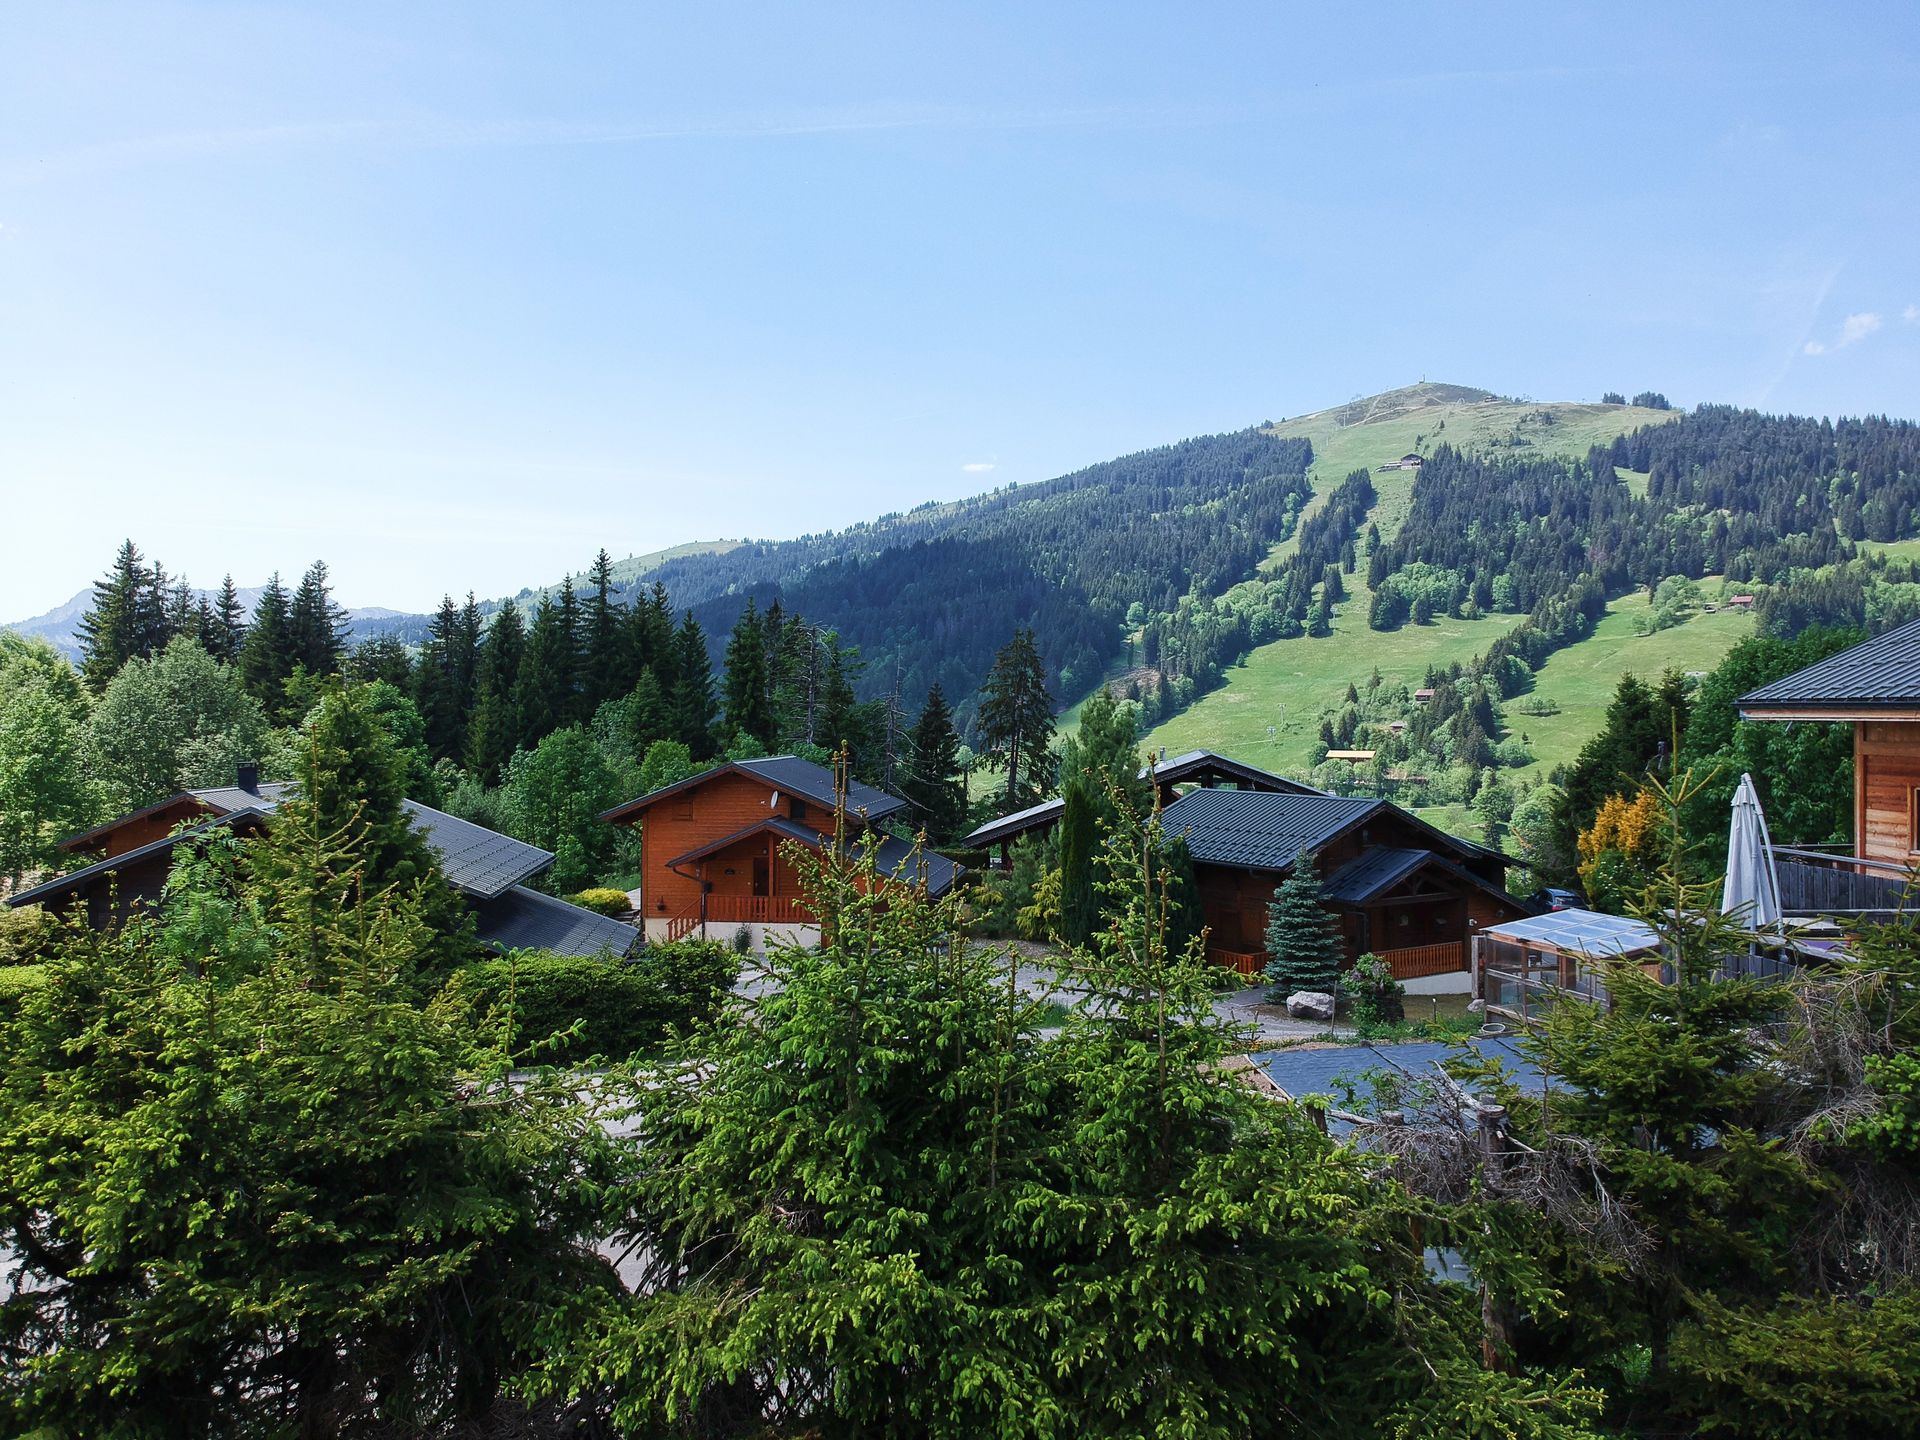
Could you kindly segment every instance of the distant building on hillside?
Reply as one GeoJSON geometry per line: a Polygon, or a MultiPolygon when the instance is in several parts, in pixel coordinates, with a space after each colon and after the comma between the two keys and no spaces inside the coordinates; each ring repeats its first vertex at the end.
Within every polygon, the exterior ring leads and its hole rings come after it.
{"type": "Polygon", "coordinates": [[[1399,460],[1382,464],[1376,467],[1376,473],[1396,471],[1417,471],[1424,465],[1424,457],[1416,453],[1409,453],[1402,456],[1399,460]]]}

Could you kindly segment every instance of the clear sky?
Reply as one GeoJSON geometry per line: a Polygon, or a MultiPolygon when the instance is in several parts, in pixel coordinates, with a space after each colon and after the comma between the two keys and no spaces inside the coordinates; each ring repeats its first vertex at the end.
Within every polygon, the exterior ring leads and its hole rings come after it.
{"type": "Polygon", "coordinates": [[[327,558],[344,602],[426,609],[446,590],[501,594],[582,567],[601,543],[618,556],[695,538],[793,535],[1431,378],[1546,399],[1596,398],[1610,387],[1803,412],[1920,414],[1920,10],[1911,5],[934,5],[250,4],[60,4],[0,11],[0,619],[43,611],[101,571],[124,535],[198,583],[250,583],[327,558]]]}

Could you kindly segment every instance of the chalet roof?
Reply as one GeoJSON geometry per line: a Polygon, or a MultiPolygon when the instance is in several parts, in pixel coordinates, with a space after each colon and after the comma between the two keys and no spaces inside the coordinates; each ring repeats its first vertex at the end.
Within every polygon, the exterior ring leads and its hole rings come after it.
{"type": "Polygon", "coordinates": [[[1914,620],[1742,696],[1737,703],[1742,713],[1765,719],[1761,712],[1772,709],[1813,710],[1920,706],[1920,620],[1914,620]]]}
{"type": "Polygon", "coordinates": [[[1314,850],[1373,813],[1390,807],[1380,799],[1202,789],[1187,794],[1163,812],[1163,829],[1168,836],[1183,835],[1196,862],[1277,871],[1289,870],[1301,849],[1314,850]]]}
{"type": "MultiPolygon", "coordinates": [[[[757,759],[726,762],[605,811],[601,818],[613,822],[632,820],[647,808],[671,796],[686,792],[728,773],[743,773],[768,785],[771,789],[832,810],[836,802],[836,785],[833,770],[797,756],[785,755],[757,759]]],[[[878,820],[906,809],[909,802],[861,782],[848,781],[846,801],[848,813],[878,820]]]]}
{"type": "MultiPolygon", "coordinates": [[[[1243,789],[1314,795],[1325,793],[1314,787],[1207,750],[1196,750],[1153,762],[1138,773],[1141,779],[1151,778],[1156,785],[1180,784],[1190,780],[1229,779],[1243,789]]],[[[1058,822],[1064,808],[1064,801],[1057,797],[980,825],[960,842],[970,848],[982,848],[1058,822]]]]}
{"type": "Polygon", "coordinates": [[[244,826],[245,822],[263,820],[267,812],[255,807],[246,807],[209,818],[196,825],[176,831],[140,846],[10,894],[5,903],[10,907],[21,907],[87,888],[94,882],[151,857],[167,854],[182,840],[210,833],[213,829],[244,826]]]}
{"type": "MultiPolygon", "coordinates": [[[[963,867],[927,848],[916,853],[913,843],[884,832],[859,833],[850,842],[855,853],[862,853],[873,845],[876,870],[895,880],[917,881],[923,870],[929,895],[942,896],[965,873],[963,867]]],[[[755,836],[766,834],[821,851],[833,838],[780,816],[771,816],[692,849],[666,862],[668,869],[693,863],[755,836]]]]}
{"type": "Polygon", "coordinates": [[[475,903],[476,933],[483,943],[500,950],[539,949],[567,955],[589,956],[605,951],[621,957],[630,953],[640,941],[640,931],[634,926],[516,884],[495,897],[475,903]]]}
{"type": "Polygon", "coordinates": [[[124,825],[159,814],[193,800],[193,795],[183,791],[174,794],[87,830],[66,836],[58,842],[59,848],[67,850],[85,849],[93,842],[104,838],[124,825]]]}
{"type": "Polygon", "coordinates": [[[1424,866],[1432,858],[1432,852],[1418,849],[1376,846],[1367,849],[1326,876],[1322,886],[1322,897],[1341,903],[1360,904],[1386,891],[1424,866]]]}

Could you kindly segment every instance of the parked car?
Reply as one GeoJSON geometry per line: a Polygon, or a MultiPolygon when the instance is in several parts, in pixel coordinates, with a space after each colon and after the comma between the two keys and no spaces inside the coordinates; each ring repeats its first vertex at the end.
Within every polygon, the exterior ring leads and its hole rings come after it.
{"type": "Polygon", "coordinates": [[[1543,887],[1529,897],[1531,903],[1543,911],[1559,911],[1590,908],[1585,899],[1578,891],[1556,887],[1543,887]]]}

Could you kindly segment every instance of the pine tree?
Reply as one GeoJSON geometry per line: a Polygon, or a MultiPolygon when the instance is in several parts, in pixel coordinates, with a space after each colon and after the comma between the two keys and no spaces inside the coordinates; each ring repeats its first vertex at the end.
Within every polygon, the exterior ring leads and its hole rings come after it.
{"type": "Polygon", "coordinates": [[[123,542],[107,575],[95,583],[92,603],[78,626],[82,655],[81,673],[91,688],[100,692],[130,657],[144,653],[141,614],[144,593],[153,583],[152,571],[147,567],[136,545],[129,539],[123,542]]]}
{"type": "Polygon", "coordinates": [[[1011,811],[1043,799],[1053,781],[1048,747],[1054,734],[1053,702],[1031,628],[1021,627],[999,654],[981,693],[978,725],[985,748],[983,762],[1006,773],[1005,803],[1011,811]]]}
{"type": "Polygon", "coordinates": [[[295,661],[289,629],[290,601],[276,570],[271,576],[255,609],[255,614],[242,646],[240,668],[246,688],[264,705],[270,715],[279,716],[286,704],[285,685],[292,672],[295,661]]]}
{"type": "Polygon", "coordinates": [[[1265,943],[1269,958],[1264,974],[1278,1000],[1297,991],[1333,992],[1345,958],[1344,946],[1336,923],[1321,901],[1321,882],[1311,852],[1301,850],[1270,904],[1265,943]]]}
{"type": "Polygon", "coordinates": [[[527,642],[518,607],[508,598],[495,615],[482,641],[476,675],[474,712],[468,726],[466,764],[487,786],[495,783],[521,742],[521,726],[517,704],[518,682],[527,642]]]}
{"type": "Polygon", "coordinates": [[[694,760],[704,762],[718,754],[714,733],[714,705],[712,672],[703,631],[689,610],[674,638],[673,650],[675,675],[670,700],[674,738],[686,745],[694,760]]]}
{"type": "Polygon", "coordinates": [[[529,748],[554,730],[565,726],[577,704],[578,648],[571,617],[575,607],[570,604],[571,584],[563,586],[562,603],[543,596],[536,609],[528,635],[515,693],[520,729],[518,745],[529,748]]]}
{"type": "Polygon", "coordinates": [[[425,990],[475,953],[472,912],[442,876],[436,856],[405,807],[408,766],[359,689],[343,689],[327,694],[305,728],[297,769],[297,789],[279,804],[266,840],[256,846],[249,863],[268,893],[293,884],[302,911],[276,915],[287,943],[311,947],[323,946],[328,918],[307,912],[307,906],[333,907],[337,913],[361,898],[391,890],[407,896],[434,937],[420,952],[418,974],[404,977],[425,990]],[[306,848],[316,836],[341,849],[342,860],[313,873],[313,857],[306,848]]]}
{"type": "Polygon", "coordinates": [[[607,701],[628,695],[637,677],[638,669],[620,606],[613,596],[612,563],[607,550],[600,548],[587,574],[590,587],[581,606],[581,623],[583,707],[590,713],[607,701]]]}
{"type": "Polygon", "coordinates": [[[554,673],[556,688],[554,706],[562,725],[584,722],[591,715],[591,707],[587,706],[582,673],[582,625],[579,605],[571,577],[563,577],[556,607],[557,637],[564,642],[554,647],[553,656],[556,666],[554,673]]]}
{"type": "Polygon", "coordinates": [[[1166,932],[1166,953],[1171,957],[1185,957],[1194,942],[1202,938],[1205,928],[1204,910],[1191,852],[1184,836],[1175,836],[1165,844],[1164,872],[1167,913],[1166,932]]]}
{"type": "Polygon", "coordinates": [[[1099,914],[1094,882],[1094,854],[1096,831],[1094,811],[1084,780],[1076,775],[1067,781],[1062,790],[1064,804],[1059,829],[1061,939],[1070,946],[1085,945],[1091,937],[1099,914]]]}
{"type": "Polygon", "coordinates": [[[622,645],[623,656],[636,684],[642,671],[651,669],[664,691],[672,690],[674,625],[669,597],[663,584],[656,582],[647,593],[637,596],[624,612],[622,623],[624,634],[622,645]]]}
{"type": "Polygon", "coordinates": [[[206,646],[216,659],[228,664],[238,664],[246,633],[247,617],[230,573],[225,575],[212,603],[206,646]]]}
{"type": "Polygon", "coordinates": [[[966,818],[966,796],[958,759],[960,740],[940,686],[936,681],[930,688],[909,743],[909,762],[898,792],[917,807],[917,822],[936,845],[955,841],[966,818]]]}
{"type": "Polygon", "coordinates": [[[778,737],[769,695],[767,636],[754,601],[751,596],[729,635],[724,661],[723,691],[724,695],[723,730],[727,735],[749,737],[770,753],[778,737]]]}
{"type": "Polygon", "coordinates": [[[863,753],[863,733],[851,673],[858,663],[857,654],[840,646],[835,636],[827,634],[824,645],[825,662],[822,673],[816,727],[816,744],[836,753],[844,746],[852,752],[857,770],[867,757],[863,753]]]}
{"type": "Polygon", "coordinates": [[[346,613],[332,600],[326,564],[316,560],[302,578],[293,595],[288,617],[287,630],[293,663],[305,668],[309,675],[319,676],[337,674],[350,629],[346,613]]]}

